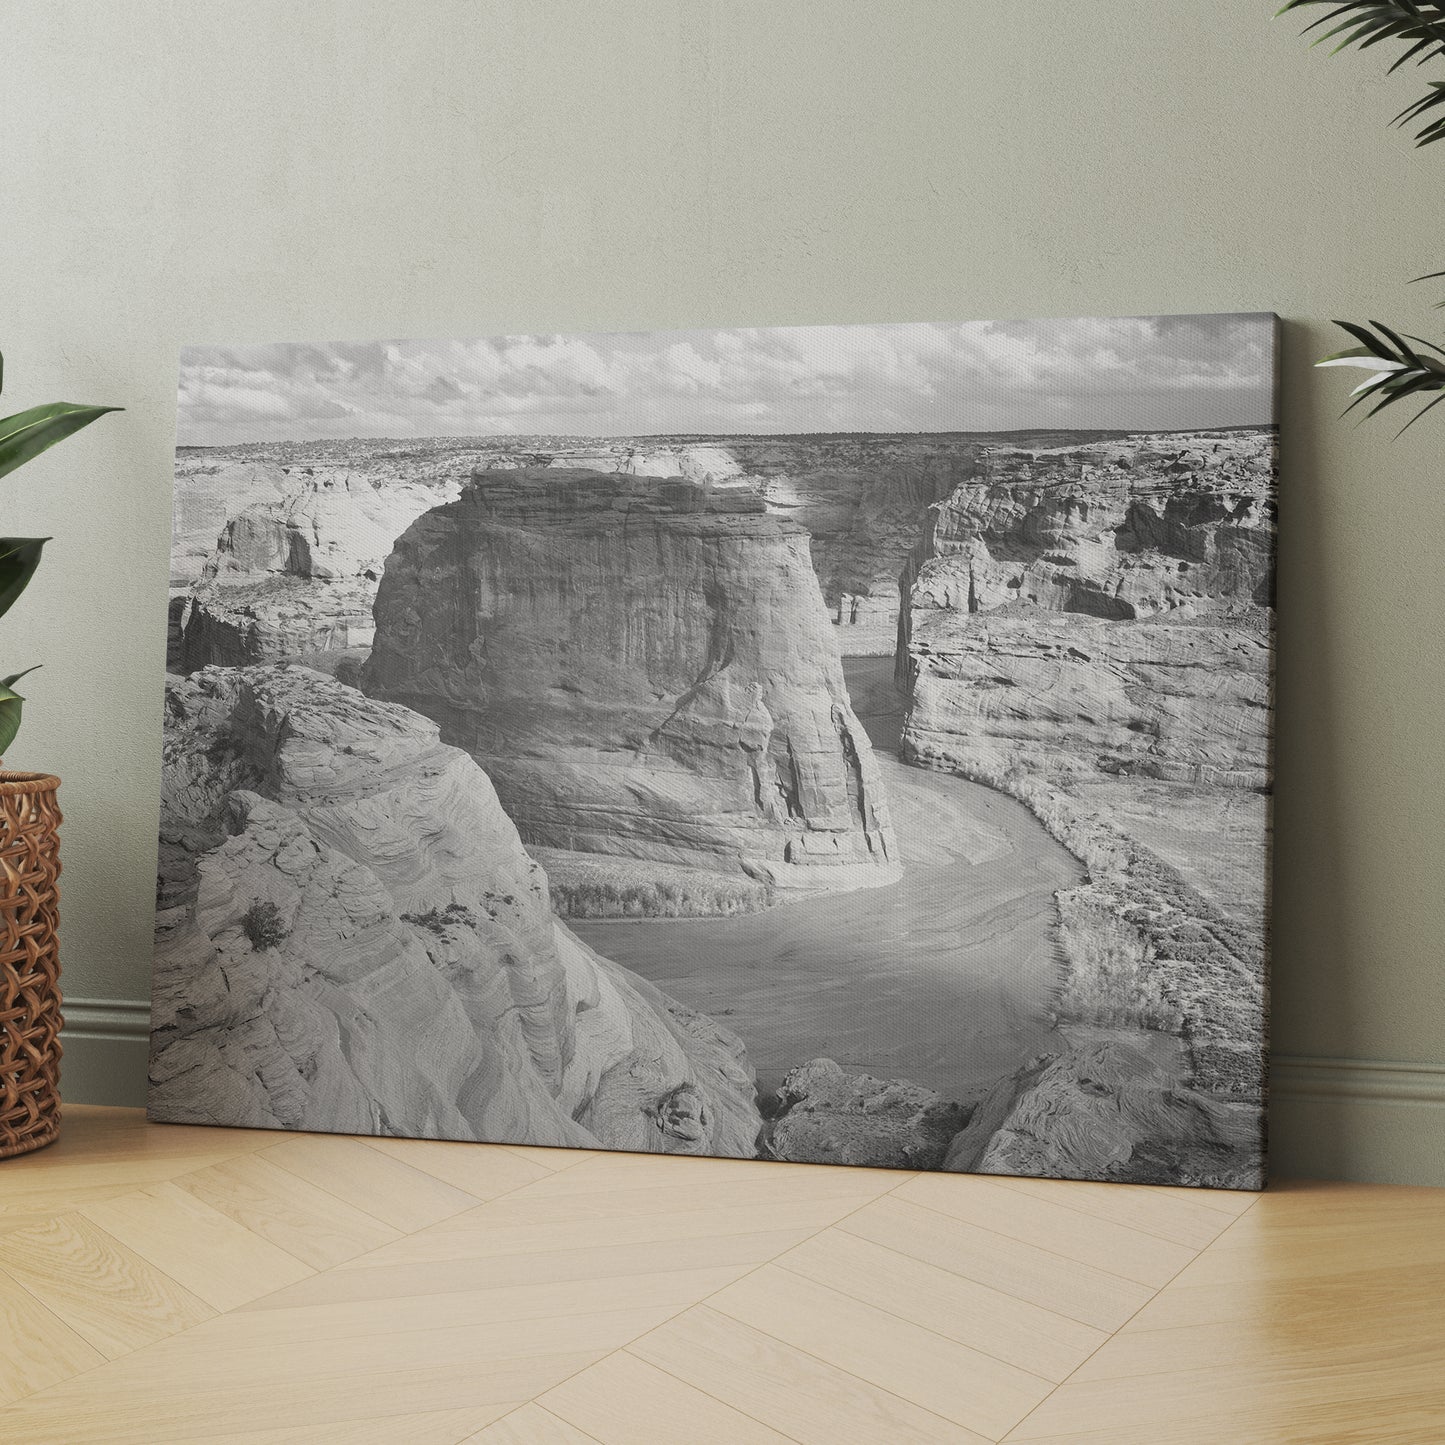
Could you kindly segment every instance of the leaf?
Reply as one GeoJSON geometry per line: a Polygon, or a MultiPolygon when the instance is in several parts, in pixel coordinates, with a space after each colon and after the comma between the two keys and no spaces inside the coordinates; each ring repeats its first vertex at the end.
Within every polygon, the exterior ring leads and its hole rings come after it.
{"type": "MultiPolygon", "coordinates": [[[[1303,34],[1312,35],[1311,46],[1335,41],[1331,55],[1354,46],[1363,51],[1385,42],[1402,42],[1407,48],[1387,67],[1390,74],[1412,60],[1419,65],[1445,56],[1445,6],[1437,0],[1287,0],[1275,17],[1313,6],[1331,7],[1305,26],[1303,34]]],[[[1434,107],[1445,104],[1445,82],[1434,81],[1426,95],[1398,114],[1391,123],[1403,126],[1422,119],[1429,121],[1416,135],[1416,145],[1426,145],[1445,138],[1445,117],[1426,116],[1434,107]]]]}
{"type": "Polygon", "coordinates": [[[1424,353],[1425,349],[1445,355],[1436,344],[1414,336],[1405,337],[1374,320],[1367,327],[1337,320],[1337,325],[1360,344],[1321,359],[1316,365],[1362,367],[1372,374],[1350,393],[1351,400],[1345,409],[1347,414],[1363,403],[1371,403],[1367,418],[1413,397],[1437,393],[1401,430],[1405,430],[1445,397],[1445,362],[1424,353]],[[1416,351],[1411,343],[1417,343],[1423,351],[1416,351]]]}
{"type": "Polygon", "coordinates": [[[1445,399],[1444,393],[1431,401],[1425,406],[1400,429],[1396,434],[1397,439],[1416,422],[1435,406],[1445,399]]]}
{"type": "MultiPolygon", "coordinates": [[[[1445,350],[1435,343],[1406,332],[1409,339],[1424,347],[1437,353],[1445,359],[1445,350]]],[[[1433,358],[1426,357],[1421,359],[1427,364],[1441,370],[1445,370],[1441,363],[1435,362],[1433,358]]]]}
{"type": "Polygon", "coordinates": [[[0,683],[0,755],[7,750],[17,734],[21,725],[23,704],[25,699],[7,683],[0,683]]]}
{"type": "Polygon", "coordinates": [[[1333,366],[1353,366],[1381,372],[1383,376],[1403,367],[1404,363],[1386,360],[1367,353],[1361,347],[1350,351],[1333,354],[1317,361],[1315,365],[1321,368],[1333,366]]]}
{"type": "Polygon", "coordinates": [[[35,407],[0,421],[0,478],[8,474],[49,448],[109,412],[124,410],[118,407],[100,407],[58,402],[35,407]]]}
{"type": "Polygon", "coordinates": [[[1400,336],[1382,323],[1373,320],[1369,323],[1380,334],[1386,337],[1393,346],[1398,357],[1411,366],[1418,368],[1423,368],[1425,364],[1416,352],[1406,344],[1400,336]]]}
{"type": "Polygon", "coordinates": [[[37,569],[44,544],[50,538],[0,538],[0,617],[7,612],[23,592],[37,569]]]}
{"type": "Polygon", "coordinates": [[[1337,320],[1333,323],[1344,330],[1358,341],[1366,354],[1382,356],[1388,359],[1395,359],[1392,353],[1387,350],[1381,350],[1383,343],[1363,327],[1352,323],[1337,320]]]}
{"type": "Polygon", "coordinates": [[[1358,397],[1364,394],[1373,392],[1379,388],[1380,383],[1387,379],[1390,374],[1389,372],[1377,372],[1350,392],[1350,397],[1358,397]]]}

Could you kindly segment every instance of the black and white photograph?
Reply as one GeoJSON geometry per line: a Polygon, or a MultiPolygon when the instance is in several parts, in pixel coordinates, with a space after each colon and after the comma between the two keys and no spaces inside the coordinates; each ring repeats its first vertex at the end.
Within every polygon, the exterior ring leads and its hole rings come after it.
{"type": "Polygon", "coordinates": [[[498,337],[483,340],[194,346],[182,353],[175,476],[149,1099],[153,1121],[1237,1189],[1263,1186],[1277,450],[1275,318],[1267,313],[498,337]]]}

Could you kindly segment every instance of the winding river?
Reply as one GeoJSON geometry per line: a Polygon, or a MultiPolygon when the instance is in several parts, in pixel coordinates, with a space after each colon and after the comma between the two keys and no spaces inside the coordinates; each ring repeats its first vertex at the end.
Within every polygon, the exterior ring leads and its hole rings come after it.
{"type": "Polygon", "coordinates": [[[1048,1046],[1053,1035],[1050,1012],[1061,969],[1052,933],[1053,892],[1082,880],[1083,868],[1018,801],[966,779],[903,765],[895,756],[902,704],[892,685],[892,658],[844,658],[851,699],[875,746],[904,863],[903,879],[885,887],[807,898],[750,915],[712,919],[569,921],[571,928],[601,952],[638,972],[690,1007],[722,1019],[744,1039],[766,1095],[793,1066],[821,1056],[883,1078],[911,1078],[955,1099],[968,1099],[1048,1046]]]}

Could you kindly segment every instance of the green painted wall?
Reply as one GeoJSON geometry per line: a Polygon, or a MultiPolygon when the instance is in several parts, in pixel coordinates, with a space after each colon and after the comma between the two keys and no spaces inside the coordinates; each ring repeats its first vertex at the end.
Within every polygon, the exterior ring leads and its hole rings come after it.
{"type": "MultiPolygon", "coordinates": [[[[985,0],[766,0],[307,0],[0,1],[5,37],[0,333],[15,407],[56,396],[128,407],[5,483],[6,527],[56,534],[45,570],[5,627],[6,666],[45,659],[12,763],[64,776],[65,972],[72,998],[136,1001],[147,986],[176,349],[184,342],[853,321],[1274,309],[1287,318],[1281,568],[1275,1046],[1286,1057],[1276,1140],[1289,1167],[1445,1180],[1445,991],[1442,987],[1445,693],[1444,414],[1392,443],[1389,423],[1355,429],[1338,421],[1344,379],[1309,369],[1339,315],[1445,330],[1409,277],[1445,265],[1437,217],[1445,154],[1419,153],[1384,124],[1421,83],[1413,73],[1386,82],[1379,59],[1309,52],[1270,0],[1079,0],[1044,8],[985,0]],[[1352,1070],[1318,1061],[1403,1062],[1408,1070],[1352,1070]]],[[[131,1012],[118,1022],[89,1007],[70,1045],[72,1095],[133,1099],[144,1067],[131,1012]]]]}

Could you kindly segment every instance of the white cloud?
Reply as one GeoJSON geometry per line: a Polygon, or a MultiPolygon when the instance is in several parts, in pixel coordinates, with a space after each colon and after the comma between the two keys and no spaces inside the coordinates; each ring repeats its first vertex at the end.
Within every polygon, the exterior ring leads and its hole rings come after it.
{"type": "Polygon", "coordinates": [[[1038,426],[1157,428],[1255,423],[1271,419],[1273,328],[1264,316],[1210,316],[739,329],[710,332],[513,336],[476,340],[197,347],[183,353],[179,393],[183,444],[334,437],[570,433],[598,435],[686,432],[993,430],[1038,426]]]}

